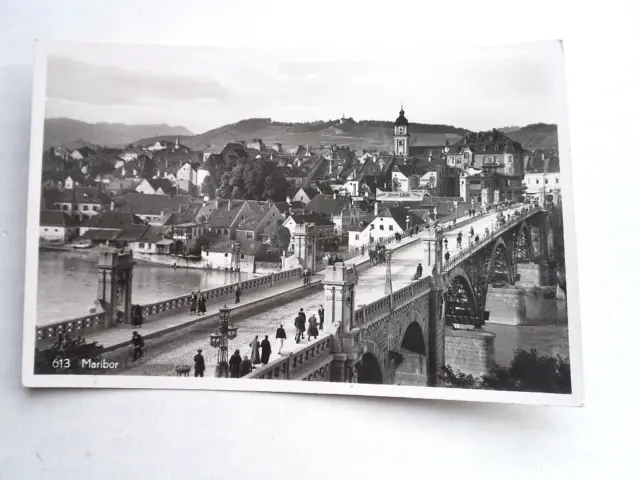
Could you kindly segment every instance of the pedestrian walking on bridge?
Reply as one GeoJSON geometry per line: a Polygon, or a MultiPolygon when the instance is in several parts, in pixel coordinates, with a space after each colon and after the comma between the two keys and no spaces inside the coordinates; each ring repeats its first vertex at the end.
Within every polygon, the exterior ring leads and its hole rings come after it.
{"type": "Polygon", "coordinates": [[[253,366],[250,360],[248,355],[245,355],[240,365],[240,377],[247,375],[252,372],[253,366]]]}
{"type": "Polygon", "coordinates": [[[240,365],[242,361],[239,350],[235,350],[233,354],[229,360],[229,374],[230,378],[240,378],[240,365]]]}
{"type": "Polygon", "coordinates": [[[319,329],[322,330],[323,330],[324,319],[325,311],[322,305],[321,305],[318,311],[319,323],[319,329]]]}
{"type": "Polygon", "coordinates": [[[196,313],[198,301],[198,297],[195,291],[191,293],[190,300],[190,314],[195,315],[196,313]]]}
{"type": "Polygon", "coordinates": [[[235,295],[235,304],[239,304],[242,290],[240,283],[238,282],[236,286],[234,291],[235,295]]]}
{"type": "Polygon", "coordinates": [[[205,366],[205,362],[204,358],[202,354],[202,349],[197,349],[197,353],[194,357],[194,376],[197,377],[202,377],[204,376],[205,366]]]}
{"type": "Polygon", "coordinates": [[[280,345],[279,347],[278,354],[281,354],[282,349],[284,344],[284,342],[286,339],[286,335],[285,328],[284,330],[282,323],[278,329],[277,328],[276,335],[276,340],[279,341],[280,345]]]}
{"type": "Polygon", "coordinates": [[[203,314],[203,316],[206,312],[206,300],[202,294],[199,298],[198,303],[198,314],[203,314]]]}
{"type": "Polygon", "coordinates": [[[251,348],[251,360],[252,364],[257,365],[261,363],[260,355],[259,351],[260,343],[258,339],[258,335],[257,334],[250,344],[251,348]]]}
{"type": "Polygon", "coordinates": [[[266,334],[261,344],[261,362],[263,365],[267,365],[269,361],[270,356],[272,352],[270,343],[266,334]]]}
{"type": "Polygon", "coordinates": [[[314,337],[314,340],[317,339],[318,333],[317,320],[314,314],[311,314],[310,318],[309,319],[309,325],[307,335],[308,333],[308,339],[311,340],[311,337],[314,337]]]}

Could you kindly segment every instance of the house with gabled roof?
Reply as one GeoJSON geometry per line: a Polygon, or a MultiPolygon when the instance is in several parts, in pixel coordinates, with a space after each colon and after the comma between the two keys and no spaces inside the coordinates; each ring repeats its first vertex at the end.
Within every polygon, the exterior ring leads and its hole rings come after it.
{"type": "Polygon", "coordinates": [[[114,206],[117,211],[133,213],[145,221],[152,225],[157,225],[168,213],[179,212],[188,207],[193,201],[190,196],[182,195],[176,195],[172,196],[166,195],[149,194],[135,193],[129,193],[117,198],[114,206]]]}
{"type": "Polygon", "coordinates": [[[359,222],[360,213],[360,209],[353,205],[353,200],[347,197],[339,196],[335,192],[332,196],[320,194],[316,195],[304,208],[307,213],[316,213],[335,224],[335,234],[341,236],[348,226],[359,222]]]}
{"type": "Polygon", "coordinates": [[[53,202],[54,208],[61,210],[72,216],[79,222],[86,220],[93,216],[97,215],[108,208],[111,202],[111,198],[105,193],[94,187],[79,187],[75,188],[66,188],[58,192],[53,202]]]}
{"type": "Polygon", "coordinates": [[[367,225],[369,242],[376,242],[381,239],[400,233],[401,234],[405,232],[410,228],[424,225],[425,221],[405,207],[386,207],[367,225]]]}
{"type": "Polygon", "coordinates": [[[135,191],[142,194],[157,195],[176,195],[176,187],[172,185],[169,179],[163,178],[156,178],[154,179],[143,179],[140,183],[135,189],[135,191]]]}
{"type": "Polygon", "coordinates": [[[296,193],[293,198],[294,201],[300,202],[306,205],[318,194],[320,193],[318,189],[314,187],[301,187],[296,193]]]}
{"type": "Polygon", "coordinates": [[[78,221],[66,212],[58,210],[44,210],[40,212],[39,231],[39,238],[48,242],[57,242],[62,243],[67,242],[78,235],[79,226],[78,221]]]}
{"type": "Polygon", "coordinates": [[[316,239],[316,247],[317,251],[326,251],[331,250],[335,243],[339,241],[336,234],[335,224],[331,221],[320,215],[313,213],[305,214],[293,214],[287,217],[282,225],[289,230],[291,235],[290,250],[294,251],[294,232],[297,226],[306,223],[312,223],[315,225],[316,239]]]}
{"type": "Polygon", "coordinates": [[[240,213],[240,218],[235,228],[235,239],[257,240],[264,241],[268,240],[269,233],[265,233],[280,222],[284,221],[284,217],[276,205],[269,201],[263,202],[251,200],[247,200],[246,203],[250,207],[250,212],[244,211],[240,213]]]}

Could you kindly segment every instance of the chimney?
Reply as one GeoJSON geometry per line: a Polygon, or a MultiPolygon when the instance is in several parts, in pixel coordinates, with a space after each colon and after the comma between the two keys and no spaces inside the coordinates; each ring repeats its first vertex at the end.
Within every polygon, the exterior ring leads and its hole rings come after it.
{"type": "Polygon", "coordinates": [[[291,202],[291,197],[286,197],[286,201],[288,205],[289,204],[290,206],[291,202]]]}
{"type": "Polygon", "coordinates": [[[334,201],[336,198],[337,200],[337,192],[334,191],[333,196],[334,201]]]}
{"type": "Polygon", "coordinates": [[[219,199],[216,195],[216,198],[214,200],[214,207],[215,209],[219,209],[219,199]]]}
{"type": "Polygon", "coordinates": [[[379,203],[380,202],[376,201],[374,203],[374,215],[377,217],[379,214],[379,203]]]}
{"type": "Polygon", "coordinates": [[[111,211],[115,210],[115,204],[114,200],[111,200],[110,205],[110,209],[111,211]]]}
{"type": "Polygon", "coordinates": [[[160,215],[160,217],[163,217],[164,215],[164,210],[161,210],[160,215]]]}

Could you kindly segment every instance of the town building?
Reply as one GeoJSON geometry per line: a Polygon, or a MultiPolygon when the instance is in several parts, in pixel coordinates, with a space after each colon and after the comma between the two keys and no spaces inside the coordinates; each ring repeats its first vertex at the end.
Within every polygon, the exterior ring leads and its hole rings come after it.
{"type": "Polygon", "coordinates": [[[73,217],[79,222],[86,220],[93,216],[97,215],[108,208],[111,202],[111,198],[105,193],[94,187],[75,187],[73,188],[66,188],[56,193],[53,203],[55,209],[61,210],[67,213],[73,217]]]}
{"type": "Polygon", "coordinates": [[[142,194],[153,195],[176,195],[176,187],[172,185],[171,180],[164,178],[155,178],[153,179],[143,179],[140,183],[135,189],[135,191],[142,194]]]}
{"type": "Polygon", "coordinates": [[[128,212],[134,214],[151,225],[161,225],[166,216],[171,213],[180,213],[190,206],[194,202],[190,196],[181,195],[169,196],[171,195],[144,194],[135,192],[123,195],[115,200],[114,209],[121,212],[128,212]]]}
{"type": "Polygon", "coordinates": [[[347,232],[346,228],[359,222],[360,212],[359,208],[353,206],[353,200],[349,198],[338,196],[335,192],[333,196],[320,194],[315,196],[304,208],[307,213],[315,213],[332,222],[335,226],[334,232],[336,236],[341,236],[347,232]]]}
{"type": "Polygon", "coordinates": [[[542,204],[546,199],[558,203],[561,199],[561,187],[560,172],[537,172],[533,173],[525,173],[524,180],[525,192],[527,197],[538,200],[542,204]]]}
{"type": "Polygon", "coordinates": [[[316,248],[318,252],[331,250],[340,243],[335,233],[335,224],[320,215],[311,213],[302,215],[296,214],[291,215],[284,221],[283,226],[290,231],[291,237],[290,250],[294,251],[294,245],[293,240],[296,227],[305,223],[309,224],[311,223],[315,224],[316,248]]]}
{"type": "Polygon", "coordinates": [[[255,262],[266,260],[267,249],[265,244],[261,242],[252,240],[245,240],[237,241],[226,240],[212,244],[202,249],[202,260],[204,265],[209,268],[219,270],[225,270],[255,273],[255,262]]]}
{"type": "Polygon", "coordinates": [[[77,236],[79,228],[78,221],[66,212],[58,210],[43,210],[40,214],[40,220],[39,235],[40,239],[46,242],[65,243],[71,240],[77,236]]]}

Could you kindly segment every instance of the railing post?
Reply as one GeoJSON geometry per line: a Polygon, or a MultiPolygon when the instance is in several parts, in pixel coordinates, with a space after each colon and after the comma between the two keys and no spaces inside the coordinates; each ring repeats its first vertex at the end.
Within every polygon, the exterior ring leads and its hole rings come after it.
{"type": "Polygon", "coordinates": [[[270,278],[270,287],[273,288],[274,286],[274,281],[275,283],[274,278],[275,274],[273,273],[271,273],[270,278]]]}

